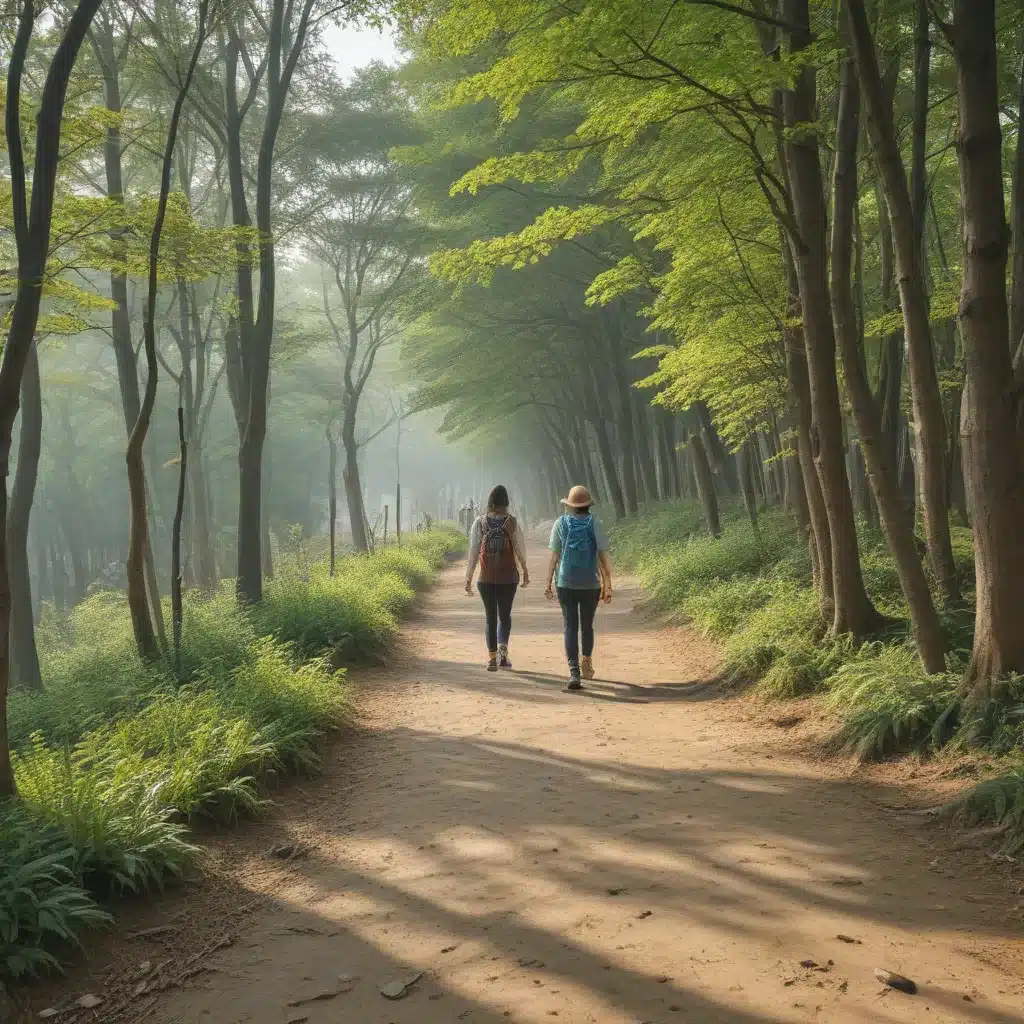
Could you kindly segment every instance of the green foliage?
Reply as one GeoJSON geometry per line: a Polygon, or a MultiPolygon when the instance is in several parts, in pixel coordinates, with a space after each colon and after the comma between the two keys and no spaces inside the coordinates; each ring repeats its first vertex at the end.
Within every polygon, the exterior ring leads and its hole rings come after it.
{"type": "Polygon", "coordinates": [[[936,749],[949,738],[944,733],[950,722],[950,712],[956,701],[957,683],[950,675],[927,676],[911,647],[900,644],[871,644],[840,668],[831,682],[826,704],[843,715],[844,723],[833,741],[838,749],[856,753],[863,760],[878,759],[895,753],[936,749]]]}
{"type": "Polygon", "coordinates": [[[951,809],[960,820],[969,825],[990,824],[1000,827],[1004,832],[1004,850],[1010,854],[1019,854],[1024,848],[1024,757],[1018,754],[1011,763],[1010,767],[995,777],[984,781],[973,787],[952,805],[951,809]]]}
{"type": "Polygon", "coordinates": [[[266,583],[263,603],[251,613],[259,631],[294,645],[301,657],[330,653],[337,661],[376,654],[393,640],[398,628],[397,618],[409,608],[417,591],[431,583],[446,554],[466,542],[456,531],[437,531],[427,535],[417,535],[401,548],[386,548],[372,555],[350,555],[337,560],[335,575],[330,577],[326,561],[310,567],[308,583],[295,576],[285,576],[266,583]]]}
{"type": "Polygon", "coordinates": [[[17,806],[0,806],[0,992],[5,983],[58,965],[51,950],[57,945],[75,943],[81,931],[107,923],[111,919],[76,881],[73,869],[74,850],[52,830],[42,829],[17,806]]]}

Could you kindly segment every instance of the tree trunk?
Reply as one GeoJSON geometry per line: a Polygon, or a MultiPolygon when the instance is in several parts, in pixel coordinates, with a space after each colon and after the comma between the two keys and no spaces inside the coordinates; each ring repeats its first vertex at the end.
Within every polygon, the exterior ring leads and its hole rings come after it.
{"type": "Polygon", "coordinates": [[[188,467],[188,444],[185,431],[185,410],[180,403],[177,410],[179,450],[179,467],[177,495],[172,527],[171,570],[172,638],[175,662],[175,671],[180,680],[182,671],[181,646],[183,615],[182,545],[182,531],[188,467]]]}
{"type": "MultiPolygon", "coordinates": [[[[864,589],[853,509],[844,463],[842,420],[835,363],[836,349],[827,279],[826,214],[817,139],[803,127],[817,121],[815,69],[807,65],[800,70],[791,89],[785,94],[786,150],[796,231],[793,244],[804,319],[804,334],[810,381],[812,415],[811,446],[826,508],[831,541],[833,592],[835,607],[832,627],[835,635],[850,633],[856,638],[868,636],[880,620],[864,589]]],[[[784,0],[784,18],[790,26],[790,50],[796,55],[811,44],[808,0],[784,0]]]]}
{"type": "Polygon", "coordinates": [[[12,216],[18,260],[17,293],[11,310],[6,344],[0,362],[0,797],[14,795],[16,788],[9,754],[7,720],[7,698],[10,676],[10,640],[12,605],[7,544],[8,491],[7,484],[14,423],[18,413],[23,372],[35,337],[48,255],[63,114],[68,83],[79,50],[101,0],[81,0],[68,21],[49,66],[36,119],[36,137],[31,198],[29,202],[21,135],[21,81],[36,14],[32,0],[24,0],[15,38],[9,54],[5,114],[12,216]]]}
{"type": "MultiPolygon", "coordinates": [[[[835,612],[832,565],[832,547],[828,517],[820,480],[812,453],[812,403],[806,350],[802,327],[790,326],[784,330],[787,377],[796,425],[796,439],[797,469],[806,504],[808,543],[822,618],[826,623],[833,619],[835,612]]],[[[795,264],[791,254],[793,247],[783,239],[784,264],[790,289],[787,304],[787,319],[792,325],[802,318],[795,264]]]]}
{"type": "Polygon", "coordinates": [[[964,228],[964,267],[960,314],[967,379],[962,405],[961,435],[965,460],[965,476],[974,534],[977,604],[973,650],[966,681],[977,697],[989,696],[1007,674],[1024,672],[1024,631],[1021,627],[1021,610],[1024,606],[1024,533],[1019,524],[1024,501],[1024,469],[1020,447],[1013,442],[1015,405],[1012,384],[1006,280],[1008,234],[1003,199],[1002,151],[994,0],[954,0],[953,44],[957,68],[959,127],[958,151],[964,228]]]}
{"type": "Polygon", "coordinates": [[[740,494],[739,477],[735,461],[729,457],[721,440],[706,404],[701,401],[694,404],[693,408],[704,436],[706,450],[708,457],[722,479],[725,492],[729,495],[735,496],[740,494]]]}
{"type": "MultiPolygon", "coordinates": [[[[924,528],[930,561],[944,599],[949,605],[960,601],[949,531],[945,461],[945,423],[929,320],[929,308],[922,263],[924,196],[919,196],[920,216],[916,219],[893,121],[891,107],[886,101],[874,45],[863,0],[846,0],[847,21],[868,117],[869,133],[884,189],[892,227],[913,402],[924,528]]],[[[927,45],[924,58],[924,101],[927,114],[927,45]]],[[[925,10],[925,33],[927,37],[927,14],[925,10]]],[[[924,188],[923,177],[918,186],[924,188]]]]}
{"type": "Polygon", "coordinates": [[[636,444],[636,450],[644,484],[646,501],[658,501],[659,494],[656,465],[652,452],[652,435],[647,404],[635,388],[630,387],[633,397],[633,402],[636,444]]]}
{"type": "Polygon", "coordinates": [[[621,375],[616,374],[616,387],[619,393],[619,414],[617,420],[617,433],[622,459],[622,475],[625,510],[627,517],[635,516],[639,509],[639,496],[635,452],[636,441],[633,429],[633,419],[629,389],[621,375]]]}
{"type": "Polygon", "coordinates": [[[754,532],[755,536],[759,536],[757,505],[754,489],[753,456],[751,444],[749,440],[743,444],[740,454],[741,464],[740,468],[741,474],[741,483],[745,508],[747,514],[754,532]]]}
{"type": "Polygon", "coordinates": [[[10,651],[12,681],[31,689],[42,689],[42,683],[34,632],[34,613],[28,547],[29,529],[40,456],[43,412],[37,346],[33,344],[26,359],[21,388],[21,421],[16,472],[11,494],[7,531],[8,567],[12,597],[10,651]]]}
{"type": "MultiPolygon", "coordinates": [[[[1017,134],[1011,196],[1012,263],[1010,305],[1010,340],[1017,386],[1024,389],[1024,55],[1018,73],[1017,134]]],[[[1024,435],[1024,404],[1017,418],[1024,435]]],[[[1019,51],[1024,51],[1024,26],[1022,26],[1018,46],[1019,51]]]]}
{"type": "Polygon", "coordinates": [[[342,442],[345,454],[345,467],[343,473],[344,485],[351,526],[353,547],[359,552],[368,552],[370,548],[365,516],[358,462],[358,448],[355,437],[355,418],[346,412],[342,430],[342,442]]]}
{"type": "Polygon", "coordinates": [[[712,471],[701,431],[692,430],[689,445],[693,458],[694,476],[698,494],[704,513],[705,521],[709,531],[713,537],[720,537],[721,531],[718,503],[715,491],[712,471]]]}
{"type": "Polygon", "coordinates": [[[871,484],[876,498],[887,542],[896,562],[901,585],[908,607],[921,661],[929,674],[945,670],[945,642],[924,571],[917,556],[911,525],[903,511],[896,474],[882,438],[880,418],[869,385],[857,326],[851,278],[851,262],[854,211],[857,199],[858,84],[848,58],[842,62],[835,151],[836,155],[833,194],[833,226],[831,252],[831,292],[836,339],[839,345],[847,387],[871,484]]]}
{"type": "Polygon", "coordinates": [[[328,444],[328,507],[329,529],[329,574],[332,578],[335,574],[336,560],[337,491],[337,444],[329,426],[325,434],[328,444]]]}
{"type": "Polygon", "coordinates": [[[173,158],[179,120],[201,50],[205,42],[208,0],[200,0],[197,33],[186,74],[178,89],[169,120],[162,162],[158,202],[150,239],[147,295],[143,321],[147,371],[147,380],[139,413],[128,440],[126,459],[129,482],[130,510],[129,548],[127,562],[127,595],[137,649],[143,660],[155,660],[160,653],[152,621],[146,581],[146,556],[150,546],[148,506],[143,457],[143,448],[152,418],[157,392],[158,366],[155,325],[160,245],[170,189],[173,158]]]}

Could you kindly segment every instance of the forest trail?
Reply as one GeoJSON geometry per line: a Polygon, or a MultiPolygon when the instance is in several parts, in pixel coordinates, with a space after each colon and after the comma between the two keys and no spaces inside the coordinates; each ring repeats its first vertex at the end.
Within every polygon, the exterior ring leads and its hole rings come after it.
{"type": "Polygon", "coordinates": [[[234,937],[187,986],[167,992],[139,1019],[184,1022],[431,1024],[699,1022],[864,1021],[1023,1021],[1024,1001],[1020,916],[1008,913],[991,877],[967,878],[935,860],[938,834],[911,817],[884,810],[868,785],[824,777],[820,766],[782,753],[712,687],[716,653],[684,631],[662,630],[632,608],[640,594],[626,583],[599,613],[598,680],[581,696],[564,692],[559,615],[540,592],[545,551],[533,550],[535,581],[514,608],[513,673],[485,673],[481,605],[461,592],[461,566],[450,569],[403,632],[402,649],[388,668],[360,674],[360,729],[335,748],[324,778],[283,793],[271,825],[311,850],[278,869],[279,881],[234,937]],[[872,975],[877,966],[904,973],[921,986],[915,997],[884,989],[872,975]],[[379,985],[424,974],[399,1002],[383,998],[379,985]]]}

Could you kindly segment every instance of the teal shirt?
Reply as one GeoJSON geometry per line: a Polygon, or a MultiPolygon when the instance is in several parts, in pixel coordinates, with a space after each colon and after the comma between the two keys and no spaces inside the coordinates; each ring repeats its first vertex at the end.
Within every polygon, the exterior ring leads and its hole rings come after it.
{"type": "MultiPolygon", "coordinates": [[[[549,550],[561,555],[564,537],[563,515],[553,525],[549,543],[549,550]]],[[[595,517],[591,516],[598,552],[606,552],[608,548],[607,536],[599,520],[595,517]]],[[[600,589],[600,577],[595,559],[595,569],[592,582],[574,584],[569,589],[580,589],[593,590],[600,589]]],[[[558,569],[557,587],[568,587],[564,580],[561,562],[558,569]]]]}

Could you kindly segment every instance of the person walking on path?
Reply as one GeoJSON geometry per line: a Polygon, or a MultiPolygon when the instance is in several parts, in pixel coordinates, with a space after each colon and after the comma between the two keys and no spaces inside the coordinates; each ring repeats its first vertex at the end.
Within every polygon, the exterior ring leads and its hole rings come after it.
{"type": "Polygon", "coordinates": [[[591,513],[592,499],[586,487],[576,484],[562,503],[569,511],[554,522],[548,546],[551,552],[545,596],[551,601],[555,598],[554,579],[557,568],[557,596],[563,616],[565,651],[569,668],[568,690],[576,691],[582,688],[581,679],[593,679],[594,620],[598,604],[610,602],[612,597],[611,568],[606,535],[600,523],[591,513]]]}
{"type": "Polygon", "coordinates": [[[511,631],[511,611],[520,578],[520,565],[522,569],[521,581],[524,587],[530,583],[523,534],[518,522],[508,511],[510,502],[507,489],[499,484],[492,489],[488,498],[487,511],[473,521],[470,533],[465,588],[467,595],[471,595],[474,574],[479,562],[480,574],[477,587],[485,608],[488,657],[487,670],[512,669],[508,648],[511,631]]]}

